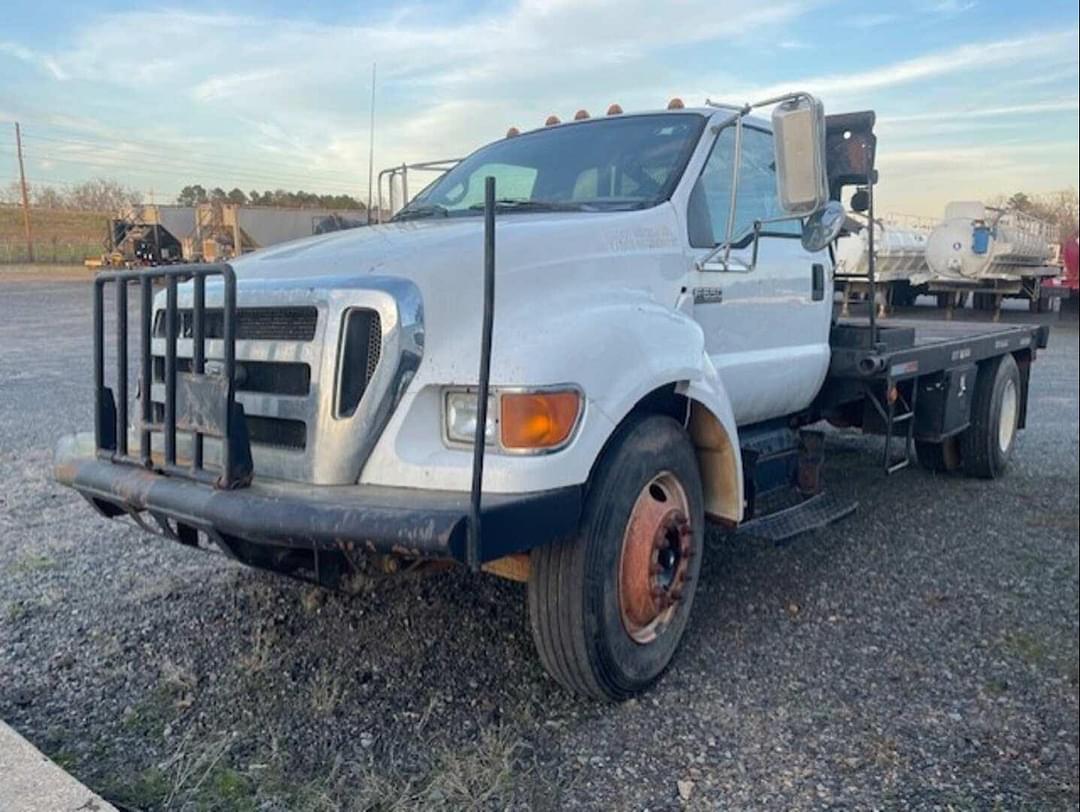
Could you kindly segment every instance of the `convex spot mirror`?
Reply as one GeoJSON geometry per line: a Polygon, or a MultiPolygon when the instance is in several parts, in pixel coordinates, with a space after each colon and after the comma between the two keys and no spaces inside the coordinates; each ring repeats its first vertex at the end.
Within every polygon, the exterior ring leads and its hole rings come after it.
{"type": "Polygon", "coordinates": [[[824,206],[804,220],[801,238],[802,246],[807,252],[814,253],[823,250],[839,236],[846,222],[846,215],[843,205],[837,201],[829,201],[824,206]]]}
{"type": "Polygon", "coordinates": [[[804,94],[778,104],[772,113],[778,198],[782,209],[789,215],[808,216],[823,207],[828,200],[825,151],[825,117],[823,104],[814,97],[804,94]]]}

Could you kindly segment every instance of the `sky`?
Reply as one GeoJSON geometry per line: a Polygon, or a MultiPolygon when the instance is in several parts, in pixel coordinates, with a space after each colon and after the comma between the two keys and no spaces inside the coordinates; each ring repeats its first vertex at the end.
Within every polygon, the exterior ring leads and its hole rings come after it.
{"type": "Polygon", "coordinates": [[[878,117],[879,211],[934,216],[952,199],[986,199],[1016,191],[1038,194],[1076,186],[1080,171],[1078,109],[1078,5],[1054,0],[908,0],[904,4],[818,0],[520,0],[513,2],[360,3],[328,0],[313,6],[280,0],[169,4],[4,0],[0,24],[0,187],[18,176],[12,121],[21,122],[29,181],[67,186],[99,175],[120,180],[163,203],[187,183],[246,189],[286,188],[366,197],[372,64],[377,62],[375,166],[457,157],[503,135],[508,127],[535,128],[552,112],[567,119],[580,107],[599,114],[613,101],[629,110],[661,108],[674,95],[695,106],[708,98],[741,103],[795,88],[819,94],[829,113],[874,108],[878,117]]]}

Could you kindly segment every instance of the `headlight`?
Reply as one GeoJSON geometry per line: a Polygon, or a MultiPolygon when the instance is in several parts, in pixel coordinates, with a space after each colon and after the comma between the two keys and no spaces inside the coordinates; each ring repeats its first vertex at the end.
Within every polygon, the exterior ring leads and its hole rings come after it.
{"type": "MultiPolygon", "coordinates": [[[[460,391],[447,392],[445,404],[446,437],[451,442],[472,444],[475,439],[477,423],[478,398],[475,393],[460,391]]],[[[497,410],[497,397],[489,394],[487,417],[485,429],[485,444],[490,445],[494,443],[496,438],[497,410]]]]}
{"type": "MultiPolygon", "coordinates": [[[[582,392],[571,385],[532,390],[498,389],[490,393],[485,431],[485,443],[507,453],[534,453],[557,450],[569,442],[580,420],[583,403],[582,392]]],[[[477,418],[477,398],[475,392],[452,390],[446,393],[444,410],[445,436],[449,443],[471,445],[474,441],[477,418]]]]}

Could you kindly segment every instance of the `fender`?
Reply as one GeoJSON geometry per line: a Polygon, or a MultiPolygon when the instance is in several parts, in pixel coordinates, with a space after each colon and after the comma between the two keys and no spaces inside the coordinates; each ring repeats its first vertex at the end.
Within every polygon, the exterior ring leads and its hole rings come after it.
{"type": "MultiPolygon", "coordinates": [[[[491,493],[524,493],[586,483],[596,461],[617,426],[650,391],[676,384],[693,404],[690,427],[701,465],[708,513],[732,524],[741,518],[742,484],[737,432],[726,393],[704,350],[703,330],[687,313],[659,302],[648,289],[625,288],[601,300],[583,301],[581,290],[564,289],[550,294],[540,330],[536,313],[522,300],[506,305],[496,319],[491,379],[493,386],[539,386],[569,383],[580,386],[588,399],[581,427],[570,446],[554,454],[532,456],[489,454],[485,461],[484,490],[491,493]]],[[[453,335],[424,361],[444,361],[426,371],[435,379],[412,389],[394,414],[361,477],[363,484],[408,485],[419,481],[435,489],[467,491],[471,459],[466,451],[446,447],[439,436],[442,385],[456,381],[451,365],[461,368],[461,379],[470,380],[476,372],[461,361],[475,345],[453,335]]]]}
{"type": "Polygon", "coordinates": [[[705,510],[709,517],[725,525],[734,526],[742,520],[744,503],[743,473],[737,425],[727,393],[709,357],[703,353],[703,366],[705,373],[701,378],[678,385],[675,390],[691,400],[689,431],[696,447],[706,503],[705,510]]]}
{"type": "MultiPolygon", "coordinates": [[[[731,526],[741,521],[743,509],[743,477],[738,431],[729,397],[712,362],[704,350],[704,336],[699,324],[682,307],[668,308],[631,290],[604,306],[591,308],[585,329],[579,316],[568,318],[548,337],[547,354],[558,357],[562,346],[582,360],[582,345],[597,341],[603,349],[600,365],[582,365],[582,374],[576,382],[584,386],[592,405],[608,417],[607,431],[590,433],[588,445],[576,451],[598,457],[613,431],[648,393],[676,383],[676,391],[691,401],[688,429],[696,447],[706,500],[706,513],[713,519],[731,526]]],[[[516,336],[520,343],[528,340],[523,336],[516,336]]]]}

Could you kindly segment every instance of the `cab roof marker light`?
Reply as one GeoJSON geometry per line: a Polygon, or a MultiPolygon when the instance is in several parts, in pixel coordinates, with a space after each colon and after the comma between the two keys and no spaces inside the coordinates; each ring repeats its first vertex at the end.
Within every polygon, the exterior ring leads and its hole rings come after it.
{"type": "Polygon", "coordinates": [[[520,131],[516,126],[511,126],[506,133],[506,138],[511,138],[516,137],[520,135],[520,131]]]}
{"type": "Polygon", "coordinates": [[[623,114],[623,108],[617,103],[613,103],[607,108],[606,115],[610,116],[615,115],[619,115],[623,114]]]}
{"type": "Polygon", "coordinates": [[[562,123],[558,116],[551,114],[545,121],[545,126],[554,126],[562,123]]]}
{"type": "Polygon", "coordinates": [[[667,106],[667,110],[680,110],[685,109],[685,105],[682,99],[678,97],[674,97],[669,101],[667,106]]]}
{"type": "Polygon", "coordinates": [[[576,111],[574,115],[574,120],[576,121],[585,120],[590,118],[588,111],[582,108],[576,111]]]}

